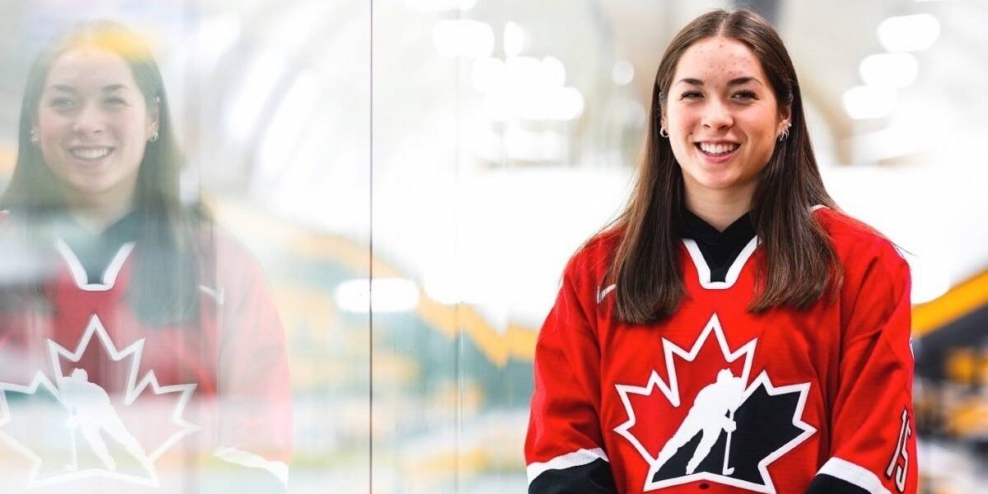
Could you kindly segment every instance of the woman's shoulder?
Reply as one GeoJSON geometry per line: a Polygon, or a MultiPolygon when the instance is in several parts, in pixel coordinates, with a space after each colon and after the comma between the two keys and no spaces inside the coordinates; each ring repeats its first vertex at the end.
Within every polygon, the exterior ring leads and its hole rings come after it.
{"type": "Polygon", "coordinates": [[[577,278],[583,281],[598,284],[602,283],[605,279],[615,252],[622,237],[622,231],[618,228],[609,228],[595,234],[582,244],[571,257],[567,263],[565,275],[571,277],[577,278]]]}
{"type": "Polygon", "coordinates": [[[897,271],[906,266],[906,262],[897,246],[887,237],[872,226],[841,211],[825,207],[817,207],[814,212],[814,216],[827,234],[842,266],[846,270],[856,271],[858,267],[865,268],[877,264],[881,265],[888,271],[897,271]]]}

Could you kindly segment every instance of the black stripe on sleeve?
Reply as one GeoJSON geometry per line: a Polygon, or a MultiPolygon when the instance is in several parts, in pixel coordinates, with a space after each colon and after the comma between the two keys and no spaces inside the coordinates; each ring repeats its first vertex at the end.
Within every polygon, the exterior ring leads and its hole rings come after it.
{"type": "Polygon", "coordinates": [[[809,488],[805,494],[870,494],[869,491],[859,486],[841,479],[825,474],[818,474],[811,483],[809,488]]]}
{"type": "Polygon", "coordinates": [[[554,469],[543,472],[529,484],[528,494],[613,494],[617,493],[609,463],[600,458],[588,464],[561,469],[554,469]]]}

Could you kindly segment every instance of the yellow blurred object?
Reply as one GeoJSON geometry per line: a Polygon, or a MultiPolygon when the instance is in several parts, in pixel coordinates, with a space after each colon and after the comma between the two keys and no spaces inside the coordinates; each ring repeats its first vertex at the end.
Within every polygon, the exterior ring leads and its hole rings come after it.
{"type": "Polygon", "coordinates": [[[912,313],[913,333],[917,336],[921,336],[940,328],[987,304],[988,304],[988,270],[952,288],[952,289],[944,295],[932,301],[914,307],[912,313]]]}
{"type": "Polygon", "coordinates": [[[5,183],[12,175],[16,163],[17,151],[15,145],[7,143],[0,143],[0,181],[5,183]]]}
{"type": "Polygon", "coordinates": [[[946,423],[946,430],[952,435],[963,437],[988,437],[988,402],[978,397],[974,397],[962,406],[954,410],[950,415],[946,423]]]}
{"type": "Polygon", "coordinates": [[[945,362],[945,369],[947,378],[955,383],[967,385],[973,384],[975,373],[975,354],[972,348],[955,348],[950,351],[945,362]]]}

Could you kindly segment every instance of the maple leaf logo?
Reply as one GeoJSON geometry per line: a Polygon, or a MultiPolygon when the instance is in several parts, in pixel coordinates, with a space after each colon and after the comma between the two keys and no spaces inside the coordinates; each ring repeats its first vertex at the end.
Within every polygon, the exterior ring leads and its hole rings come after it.
{"type": "Polygon", "coordinates": [[[69,350],[49,339],[47,345],[53,380],[40,369],[27,386],[0,382],[0,439],[31,462],[25,487],[31,488],[90,478],[106,478],[152,487],[159,487],[159,479],[154,464],[166,451],[199,427],[183,419],[183,413],[196,388],[196,384],[160,385],[153,371],[139,376],[144,339],[118,350],[98,317],[93,315],[75,350],[69,350]],[[127,372],[123,396],[109,394],[98,384],[90,381],[86,370],[76,366],[67,376],[63,372],[63,364],[79,364],[85,353],[101,350],[110,364],[122,366],[127,372]],[[167,425],[147,419],[164,408],[167,425]],[[128,427],[126,416],[136,427],[128,427]],[[136,424],[132,417],[139,417],[142,423],[136,424]],[[96,339],[98,347],[89,347],[96,339]]]}
{"type": "Polygon", "coordinates": [[[801,419],[811,383],[775,387],[765,370],[752,381],[750,377],[757,338],[732,351],[715,313],[688,352],[663,337],[663,352],[666,379],[653,369],[644,387],[619,383],[615,386],[629,419],[613,430],[628,441],[650,466],[643,490],[648,491],[703,480],[768,494],[777,494],[767,467],[783,456],[817,431],[801,419]],[[677,357],[681,365],[692,365],[689,376],[692,380],[686,389],[702,388],[685,403],[681,394],[681,385],[677,365],[677,357]],[[649,422],[661,417],[667,422],[679,417],[683,420],[672,434],[657,434],[649,422]]]}

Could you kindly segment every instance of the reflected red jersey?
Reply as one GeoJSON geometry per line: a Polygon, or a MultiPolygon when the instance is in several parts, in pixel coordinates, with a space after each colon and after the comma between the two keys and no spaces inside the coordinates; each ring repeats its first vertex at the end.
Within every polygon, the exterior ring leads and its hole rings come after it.
{"type": "Polygon", "coordinates": [[[526,448],[530,493],[782,493],[915,493],[917,488],[916,441],[912,409],[913,362],[910,347],[909,273],[907,264],[888,241],[844,215],[824,208],[813,213],[832,240],[845,276],[839,296],[821,300],[804,312],[778,307],[755,315],[746,309],[753,299],[755,270],[765,254],[753,238],[731,266],[724,281],[711,281],[710,271],[695,243],[684,239],[681,258],[687,295],[674,315],[653,325],[619,323],[614,316],[614,287],[603,281],[616,241],[615,234],[604,234],[587,245],[568,262],[559,296],[540,333],[535,358],[535,384],[526,448]]]}
{"type": "MultiPolygon", "coordinates": [[[[96,282],[89,278],[75,251],[59,239],[49,257],[50,275],[43,288],[51,310],[13,312],[3,316],[0,339],[0,492],[186,492],[193,486],[208,493],[213,473],[248,481],[254,486],[237,492],[283,492],[287,478],[292,432],[289,379],[284,332],[256,262],[242,246],[221,231],[211,232],[209,245],[216,257],[201,268],[211,270],[198,286],[200,315],[188,324],[149,327],[140,321],[126,298],[135,263],[142,253],[142,246],[129,241],[118,248],[96,282]]],[[[214,485],[235,486],[229,478],[214,485]]]]}

